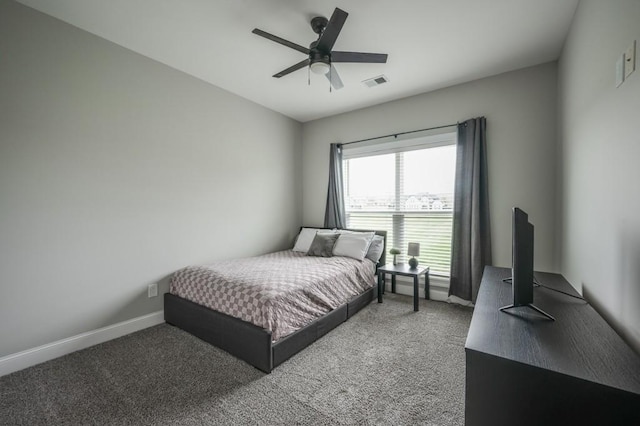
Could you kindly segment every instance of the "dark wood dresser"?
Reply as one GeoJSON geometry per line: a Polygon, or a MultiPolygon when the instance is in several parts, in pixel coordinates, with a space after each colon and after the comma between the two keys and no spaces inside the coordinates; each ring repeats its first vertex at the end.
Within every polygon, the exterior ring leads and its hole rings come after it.
{"type": "MultiPolygon", "coordinates": [[[[556,321],[551,321],[526,308],[517,308],[508,313],[500,312],[498,308],[512,303],[511,285],[501,280],[511,275],[511,269],[486,267],[483,277],[465,347],[466,355],[466,386],[465,425],[640,425],[640,358],[587,302],[540,287],[534,288],[534,304],[555,317],[556,321]]],[[[541,284],[579,296],[560,274],[536,273],[536,278],[541,284]]]]}

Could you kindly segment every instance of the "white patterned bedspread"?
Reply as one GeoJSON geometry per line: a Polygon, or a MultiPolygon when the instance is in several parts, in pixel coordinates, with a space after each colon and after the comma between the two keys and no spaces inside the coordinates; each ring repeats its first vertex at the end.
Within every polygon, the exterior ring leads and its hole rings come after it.
{"type": "Polygon", "coordinates": [[[221,261],[205,266],[190,266],[175,272],[170,283],[170,293],[209,308],[246,321],[272,332],[272,339],[276,341],[290,334],[345,303],[355,296],[374,286],[374,263],[367,259],[360,261],[345,257],[332,257],[328,258],[307,256],[303,253],[287,250],[250,258],[221,261]]]}

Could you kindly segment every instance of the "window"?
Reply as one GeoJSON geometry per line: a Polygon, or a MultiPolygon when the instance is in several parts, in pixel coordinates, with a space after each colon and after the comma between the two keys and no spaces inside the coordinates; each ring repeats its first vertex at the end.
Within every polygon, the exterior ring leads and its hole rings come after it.
{"type": "Polygon", "coordinates": [[[400,262],[408,261],[406,254],[408,242],[420,242],[420,252],[419,263],[430,266],[432,274],[449,276],[450,267],[456,150],[456,133],[416,136],[402,140],[395,139],[375,143],[347,145],[343,147],[343,164],[345,203],[348,228],[387,230],[387,260],[391,258],[388,252],[390,248],[395,247],[401,249],[400,262]]]}

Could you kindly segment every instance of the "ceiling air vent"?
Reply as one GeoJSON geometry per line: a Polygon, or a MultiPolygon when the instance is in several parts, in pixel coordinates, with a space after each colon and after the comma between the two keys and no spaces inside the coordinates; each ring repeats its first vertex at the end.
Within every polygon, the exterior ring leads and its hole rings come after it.
{"type": "Polygon", "coordinates": [[[381,76],[374,77],[363,81],[362,83],[368,87],[374,87],[388,82],[390,80],[384,75],[379,75],[381,76]]]}

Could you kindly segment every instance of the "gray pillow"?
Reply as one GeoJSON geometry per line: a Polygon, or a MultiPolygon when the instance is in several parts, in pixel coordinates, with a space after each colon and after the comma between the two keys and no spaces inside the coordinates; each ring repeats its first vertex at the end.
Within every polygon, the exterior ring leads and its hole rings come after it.
{"type": "Polygon", "coordinates": [[[369,247],[366,257],[372,261],[377,264],[382,255],[384,248],[384,240],[383,236],[375,235],[369,247]]]}
{"type": "Polygon", "coordinates": [[[336,242],[340,234],[333,234],[317,233],[312,242],[307,254],[309,256],[328,257],[332,257],[333,253],[333,249],[336,242]]]}

